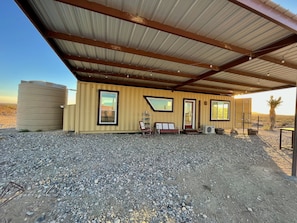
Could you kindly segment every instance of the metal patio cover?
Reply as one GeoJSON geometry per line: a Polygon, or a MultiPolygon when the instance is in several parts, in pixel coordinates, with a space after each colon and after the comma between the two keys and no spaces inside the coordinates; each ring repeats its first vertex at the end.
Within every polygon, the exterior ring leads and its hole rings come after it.
{"type": "Polygon", "coordinates": [[[92,1],[82,0],[28,0],[16,0],[17,3],[53,49],[77,79],[82,81],[172,90],[227,95],[233,95],[267,91],[271,90],[295,87],[297,74],[297,16],[268,0],[96,0],[92,1]]]}

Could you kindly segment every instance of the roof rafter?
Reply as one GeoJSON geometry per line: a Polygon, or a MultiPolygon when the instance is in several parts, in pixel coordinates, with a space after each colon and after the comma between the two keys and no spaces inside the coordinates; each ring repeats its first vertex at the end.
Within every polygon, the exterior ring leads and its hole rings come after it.
{"type": "MultiPolygon", "coordinates": [[[[175,86],[174,89],[178,89],[182,86],[195,82],[199,80],[207,78],[217,73],[234,67],[250,60],[250,56],[242,56],[240,57],[221,66],[220,65],[220,70],[216,71],[212,70],[200,75],[196,78],[195,79],[191,79],[185,82],[175,86]]],[[[270,53],[281,48],[297,42],[297,35],[295,34],[294,34],[274,43],[268,45],[257,50],[252,54],[253,58],[255,58],[263,56],[266,54],[270,53]]]]}
{"type": "Polygon", "coordinates": [[[68,4],[73,6],[82,8],[102,14],[113,17],[123,20],[141,25],[169,33],[190,39],[201,42],[221,48],[233,51],[241,54],[250,55],[251,51],[234,45],[213,39],[193,33],[174,27],[154,21],[129,13],[125,12],[109,7],[103,5],[98,3],[92,2],[85,0],[57,0],[57,1],[68,4]]]}
{"type": "Polygon", "coordinates": [[[244,86],[245,87],[256,88],[260,88],[268,90],[272,89],[270,87],[266,87],[252,84],[247,84],[242,82],[230,81],[217,78],[211,77],[210,77],[205,80],[206,81],[210,81],[214,82],[223,83],[234,85],[244,86]]]}
{"type": "MultiPolygon", "coordinates": [[[[91,69],[81,68],[73,68],[72,71],[75,72],[80,72],[84,73],[95,74],[103,76],[106,78],[107,78],[110,76],[123,78],[127,78],[126,75],[128,74],[116,73],[108,73],[101,71],[91,69]]],[[[134,79],[135,79],[160,82],[173,84],[177,84],[180,82],[176,81],[165,79],[167,80],[165,80],[158,78],[157,79],[153,77],[146,77],[134,75],[129,75],[129,78],[134,79]]],[[[203,88],[212,88],[212,86],[203,84],[196,84],[194,83],[189,86],[193,86],[203,88]]],[[[217,89],[229,91],[234,91],[235,89],[220,87],[217,88],[217,89]]],[[[236,90],[238,90],[237,88],[236,90]]]]}
{"type": "Polygon", "coordinates": [[[104,48],[118,51],[128,53],[144,56],[154,58],[165,60],[178,63],[199,67],[216,70],[219,70],[219,67],[215,66],[216,65],[202,63],[198,61],[187,60],[185,59],[155,53],[136,49],[130,48],[123,46],[108,43],[81,37],[57,32],[49,31],[45,34],[47,38],[59,39],[78,43],[104,48]]]}
{"type": "Polygon", "coordinates": [[[266,55],[264,56],[259,57],[259,59],[263,60],[277,64],[297,70],[297,64],[288,62],[289,61],[283,61],[282,63],[282,60],[274,58],[275,57],[267,56],[266,55]]]}
{"type": "Polygon", "coordinates": [[[188,74],[186,73],[173,71],[156,69],[145,67],[137,66],[129,64],[119,63],[118,62],[102,60],[102,59],[89,58],[78,56],[68,55],[64,55],[63,58],[69,60],[73,60],[77,61],[86,62],[97,64],[105,65],[110,66],[115,66],[120,68],[124,68],[136,70],[149,72],[153,74],[154,73],[158,73],[163,74],[180,77],[190,78],[194,78],[197,76],[193,74],[188,74]]]}
{"type": "MultiPolygon", "coordinates": [[[[155,10],[156,14],[152,20],[147,19],[136,14],[117,10],[128,6],[125,0],[115,3],[115,8],[107,7],[91,0],[50,0],[46,3],[38,0],[23,1],[15,0],[63,62],[78,80],[134,86],[149,87],[171,90],[218,94],[228,92],[232,94],[245,91],[258,92],[296,86],[294,72],[297,68],[294,53],[289,54],[286,61],[282,62],[281,58],[277,59],[286,50],[286,46],[297,42],[297,20],[289,17],[286,12],[276,10],[278,6],[265,0],[231,0],[219,1],[225,12],[232,14],[234,10],[247,13],[254,21],[261,17],[267,19],[263,30],[269,30],[273,27],[271,33],[275,34],[279,29],[283,32],[267,41],[268,45],[252,52],[246,49],[240,48],[240,41],[233,41],[233,45],[214,39],[189,32],[180,28],[176,28],[168,23],[162,25],[162,21],[154,18],[162,18],[162,11],[166,4],[155,10]],[[120,24],[132,26],[137,30],[141,26],[146,27],[146,32],[157,30],[180,38],[193,40],[188,42],[193,46],[199,42],[211,53],[214,59],[208,59],[218,65],[214,65],[192,61],[200,58],[198,52],[195,57],[184,58],[181,46],[167,46],[175,52],[174,56],[167,51],[157,53],[151,48],[134,48],[130,48],[123,44],[119,45],[104,42],[105,37],[90,31],[104,24],[106,18],[115,26],[115,30],[107,30],[111,32],[118,30],[119,20],[128,21],[120,24]],[[125,68],[117,74],[112,73],[110,78],[105,78],[104,73],[93,75],[90,71],[82,67],[92,68],[95,64],[99,64],[114,67],[125,68]],[[130,60],[131,53],[137,64],[127,64],[109,59],[109,55],[103,53],[108,49],[126,53],[117,55],[124,61],[130,60]],[[274,75],[266,76],[260,66],[262,60],[267,61],[276,66],[273,70],[288,74],[281,76],[274,75]],[[179,66],[184,64],[188,67],[192,66],[192,73],[177,72],[175,62],[179,66]],[[102,19],[94,23],[84,18],[90,18],[95,14],[99,14],[102,19]],[[155,59],[149,62],[155,62],[156,69],[148,67],[144,57],[155,59]],[[71,15],[82,21],[83,29],[76,29],[77,25],[71,15]],[[95,46],[100,58],[88,58],[94,53],[90,50],[95,46]],[[75,54],[72,48],[79,44],[84,45],[82,48],[78,47],[75,54]],[[289,32],[293,35],[281,39],[277,36],[282,36],[289,32]],[[136,72],[131,72],[124,69],[129,69],[142,71],[139,76],[136,72]],[[219,72],[228,72],[236,75],[226,73],[226,78],[221,77],[219,72]],[[72,36],[71,30],[76,30],[76,36],[72,36]],[[249,61],[249,56],[259,59],[249,61]],[[54,20],[50,14],[54,14],[58,17],[54,20]],[[268,80],[256,83],[256,79],[268,80]],[[227,57],[223,54],[226,50],[229,50],[227,57]],[[80,63],[75,61],[85,62],[80,69],[80,63]],[[145,72],[155,73],[152,77],[145,72]],[[271,88],[268,81],[274,82],[271,88]],[[271,39],[278,39],[273,44],[271,39]],[[228,56],[236,59],[230,61],[228,56]],[[51,1],[62,2],[56,4],[51,1]],[[73,51],[73,55],[66,54],[73,51]],[[59,30],[59,34],[53,30],[59,30]],[[90,78],[86,70],[90,72],[90,78]],[[143,65],[137,66],[138,62],[143,65]],[[258,67],[253,67],[254,63],[258,67]],[[274,57],[269,55],[278,55],[274,57]],[[169,78],[176,77],[182,78],[169,78]]],[[[219,17],[217,21],[213,21],[211,32],[213,36],[222,36],[229,37],[222,27],[219,17]]],[[[248,33],[247,37],[253,42],[257,40],[265,42],[256,32],[248,33]]],[[[206,16],[201,15],[201,19],[205,19],[215,15],[209,9],[204,9],[206,16]]],[[[120,33],[115,32],[119,37],[119,42],[125,42],[133,36],[129,32],[123,41],[120,33]]],[[[244,29],[247,21],[236,20],[239,30],[244,29]]],[[[188,19],[195,19],[197,28],[201,29],[198,17],[194,15],[188,19]]],[[[191,24],[185,18],[184,24],[191,24]]],[[[106,74],[108,74],[109,67],[106,67],[106,74]]],[[[267,66],[273,65],[264,61],[267,66]]],[[[140,7],[140,11],[148,10],[140,7]]]]}
{"type": "MultiPolygon", "coordinates": [[[[63,55],[63,59],[80,61],[110,66],[115,66],[121,68],[133,69],[134,70],[149,71],[148,68],[125,64],[121,63],[121,64],[114,62],[113,62],[97,59],[81,57],[68,55],[63,55]]],[[[293,83],[288,81],[284,81],[279,79],[271,78],[258,75],[237,70],[233,69],[230,69],[226,71],[228,72],[238,74],[244,76],[249,76],[262,79],[284,83],[290,85],[294,84],[293,83]]],[[[72,71],[77,72],[84,72],[108,76],[108,75],[113,76],[119,77],[126,78],[123,74],[116,74],[112,73],[106,74],[106,73],[95,70],[80,68],[73,68],[72,71]]],[[[158,70],[157,73],[174,76],[187,77],[191,76],[193,77],[196,75],[179,73],[163,70],[158,70]]],[[[166,80],[162,81],[161,79],[156,79],[148,77],[135,77],[136,80],[137,79],[152,81],[156,81],[165,82],[173,84],[177,84],[180,83],[176,81],[166,80]]],[[[188,85],[192,86],[210,88],[211,86],[201,84],[193,83],[188,85]]],[[[230,84],[234,84],[234,82],[230,82],[221,80],[219,79],[215,79],[215,82],[225,83],[230,84]]],[[[230,91],[230,90],[234,91],[239,89],[235,89],[225,88],[219,87],[218,89],[230,91]]],[[[240,82],[236,82],[237,85],[246,86],[244,83],[240,82]]],[[[251,85],[253,86],[247,86],[250,87],[255,87],[255,85],[251,85]]],[[[129,78],[134,78],[130,76],[129,78]]]]}
{"type": "Polygon", "coordinates": [[[269,76],[256,74],[249,72],[233,69],[227,69],[226,72],[227,72],[240,75],[242,76],[251,77],[259,79],[263,79],[265,80],[277,82],[289,85],[292,85],[293,88],[295,86],[295,82],[283,80],[283,79],[276,78],[269,76]]]}
{"type": "Polygon", "coordinates": [[[173,84],[177,84],[178,82],[179,81],[167,80],[166,78],[166,80],[158,78],[150,77],[143,77],[139,75],[124,74],[122,73],[114,73],[101,71],[89,69],[81,68],[73,68],[72,71],[77,72],[82,72],[90,74],[95,74],[104,76],[106,78],[111,77],[109,76],[115,77],[126,78],[124,79],[129,78],[138,80],[142,80],[159,82],[173,84]],[[128,77],[126,76],[128,75],[128,77]]]}
{"type": "MultiPolygon", "coordinates": [[[[176,81],[167,80],[153,79],[144,78],[133,75],[129,75],[129,77],[123,76],[123,74],[115,73],[109,73],[107,74],[103,72],[87,69],[79,68],[75,68],[71,71],[76,72],[90,74],[94,74],[98,75],[102,77],[101,79],[97,77],[91,76],[87,77],[81,76],[78,75],[78,80],[82,81],[91,82],[105,83],[116,84],[131,86],[145,87],[149,87],[161,89],[172,90],[172,87],[168,86],[160,85],[160,83],[175,84],[176,84],[176,81]],[[152,81],[156,83],[157,84],[147,83],[130,83],[129,80],[141,80],[152,81]],[[124,80],[117,80],[116,83],[108,78],[109,77],[120,77],[126,79],[124,80]]],[[[235,90],[231,89],[218,88],[216,89],[221,91],[219,91],[213,90],[211,86],[196,84],[191,85],[196,87],[196,89],[197,90],[189,89],[185,87],[181,90],[185,91],[196,92],[202,93],[201,92],[205,93],[220,94],[224,93],[225,94],[229,94],[233,92],[235,90]],[[204,90],[199,90],[199,89],[203,89],[204,90]]]]}
{"type": "MultiPolygon", "coordinates": [[[[162,85],[146,83],[140,83],[142,82],[136,83],[138,82],[132,82],[128,80],[117,80],[116,82],[110,79],[103,77],[100,79],[101,78],[89,77],[79,76],[77,77],[79,81],[89,82],[100,83],[104,83],[118,85],[130,86],[137,87],[153,88],[160,89],[164,89],[171,90],[171,87],[165,87],[162,85]]],[[[129,79],[128,77],[127,79],[129,79]]]]}

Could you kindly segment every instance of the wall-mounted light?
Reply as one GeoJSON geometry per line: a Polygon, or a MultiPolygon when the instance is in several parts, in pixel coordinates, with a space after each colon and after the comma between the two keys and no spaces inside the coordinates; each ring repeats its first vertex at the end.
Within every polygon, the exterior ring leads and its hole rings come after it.
{"type": "Polygon", "coordinates": [[[204,101],[204,105],[207,105],[207,101],[204,101]]]}

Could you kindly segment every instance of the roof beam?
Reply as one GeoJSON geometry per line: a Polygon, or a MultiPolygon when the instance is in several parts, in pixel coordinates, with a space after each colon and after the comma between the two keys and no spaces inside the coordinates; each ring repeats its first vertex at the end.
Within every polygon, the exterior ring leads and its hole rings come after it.
{"type": "MultiPolygon", "coordinates": [[[[89,77],[82,76],[78,74],[78,80],[82,81],[100,83],[105,83],[119,85],[133,86],[140,87],[146,87],[155,88],[159,89],[172,90],[172,87],[158,84],[159,83],[176,84],[176,81],[164,80],[156,79],[158,80],[150,79],[143,79],[142,77],[138,77],[134,75],[129,75],[131,76],[127,77],[122,74],[116,73],[112,73],[106,74],[102,72],[92,70],[88,69],[78,68],[76,68],[71,71],[76,72],[91,74],[96,74],[102,77],[89,76],[89,77]],[[157,84],[147,83],[139,83],[131,82],[128,80],[142,80],[153,81],[157,84]],[[124,78],[121,80],[116,80],[116,83],[115,81],[108,78],[109,77],[117,77],[124,78]]],[[[233,89],[223,89],[218,88],[214,91],[211,86],[201,85],[195,85],[197,89],[192,89],[184,88],[179,90],[185,91],[202,93],[221,94],[232,94],[233,89]],[[219,90],[220,89],[220,91],[216,91],[219,90]]]]}
{"type": "MultiPolygon", "coordinates": [[[[120,73],[104,73],[106,72],[91,69],[81,68],[73,68],[72,71],[75,72],[79,72],[91,74],[95,74],[103,76],[106,78],[107,78],[110,76],[123,78],[127,78],[126,75],[128,74],[120,73]]],[[[167,80],[161,79],[157,79],[153,77],[146,77],[134,75],[129,75],[129,78],[134,79],[135,79],[160,82],[173,84],[177,84],[180,82],[171,80],[165,79],[167,80]]],[[[193,86],[203,88],[212,88],[212,86],[203,84],[191,84],[191,86],[193,86]]],[[[223,87],[219,87],[215,89],[218,89],[228,91],[234,91],[234,89],[227,88],[223,87]]]]}
{"type": "Polygon", "coordinates": [[[244,71],[233,69],[229,69],[224,72],[227,72],[240,75],[242,76],[251,77],[259,79],[261,79],[276,82],[285,84],[289,85],[293,85],[291,86],[294,87],[296,86],[296,83],[294,82],[281,79],[272,77],[270,76],[254,74],[254,73],[244,71]]]}
{"type": "Polygon", "coordinates": [[[75,72],[81,72],[83,73],[94,74],[102,76],[105,78],[112,77],[117,77],[126,79],[129,78],[137,80],[142,80],[158,82],[171,84],[175,84],[179,83],[178,81],[168,80],[151,77],[143,77],[139,75],[132,75],[128,73],[114,73],[95,70],[82,68],[73,68],[72,71],[75,72]],[[127,76],[128,74],[128,78],[127,76]]]}
{"type": "MultiPolygon", "coordinates": [[[[180,88],[180,87],[197,81],[203,79],[205,79],[218,73],[222,71],[224,71],[241,64],[250,60],[250,56],[242,56],[240,57],[221,66],[220,66],[219,70],[212,70],[198,76],[194,79],[191,79],[185,82],[175,86],[174,89],[180,88]]],[[[253,58],[261,57],[267,54],[279,49],[297,42],[297,35],[293,34],[283,39],[268,45],[257,50],[252,54],[253,58]]]]}
{"type": "Polygon", "coordinates": [[[241,82],[231,81],[226,80],[212,77],[210,77],[206,79],[206,81],[210,81],[214,82],[223,83],[234,85],[244,86],[245,87],[256,88],[268,90],[272,90],[271,89],[270,87],[266,87],[259,85],[249,84],[241,82]]]}
{"type": "MultiPolygon", "coordinates": [[[[210,85],[202,84],[198,84],[194,83],[189,85],[190,86],[198,87],[203,88],[209,88],[213,89],[214,87],[210,85]]],[[[215,89],[220,90],[229,91],[227,92],[239,90],[237,89],[230,88],[224,87],[218,87],[220,86],[216,87],[215,89]]]]}
{"type": "Polygon", "coordinates": [[[236,46],[229,43],[227,43],[213,39],[193,33],[174,27],[167,25],[138,16],[109,7],[103,5],[98,3],[85,0],[57,0],[57,1],[88,10],[123,20],[141,25],[169,33],[190,39],[221,48],[232,51],[242,54],[249,55],[250,51],[241,47],[236,46]]]}
{"type": "MultiPolygon", "coordinates": [[[[162,85],[148,83],[132,82],[128,80],[117,80],[116,82],[113,80],[106,78],[101,78],[89,77],[79,76],[77,77],[79,81],[91,82],[98,83],[103,83],[117,85],[129,86],[138,87],[151,88],[160,89],[171,90],[171,87],[166,86],[162,85]]],[[[129,79],[128,77],[127,79],[129,79]]]]}
{"type": "Polygon", "coordinates": [[[130,69],[142,71],[153,73],[158,73],[173,76],[188,78],[195,78],[196,76],[197,75],[173,71],[167,70],[154,69],[152,68],[137,66],[129,64],[120,63],[111,61],[101,60],[103,59],[88,58],[79,56],[67,55],[63,55],[63,59],[69,60],[73,60],[83,62],[91,63],[109,66],[114,66],[116,67],[130,69]]]}
{"type": "Polygon", "coordinates": [[[297,34],[297,21],[292,18],[269,6],[263,2],[258,0],[228,0],[231,2],[259,15],[260,16],[265,18],[289,30],[297,34]]]}
{"type": "MultiPolygon", "coordinates": [[[[131,65],[102,60],[98,59],[81,57],[69,55],[65,55],[64,54],[63,59],[80,61],[83,62],[87,62],[91,63],[117,67],[136,70],[144,71],[148,72],[152,72],[149,68],[142,67],[131,65]]],[[[226,71],[228,72],[244,76],[252,77],[260,79],[263,79],[271,81],[279,82],[290,85],[296,85],[292,82],[291,82],[275,78],[264,76],[258,75],[251,73],[233,69],[230,69],[226,71]]],[[[197,75],[179,73],[166,70],[153,70],[153,72],[154,73],[158,73],[166,75],[184,77],[193,77],[197,75]]],[[[105,75],[105,74],[99,71],[89,69],[79,68],[73,68],[72,71],[78,72],[82,72],[98,74],[105,75]]],[[[188,85],[193,86],[206,88],[210,88],[212,87],[208,85],[198,84],[193,83],[188,85]]],[[[157,79],[146,77],[142,77],[138,78],[135,79],[137,79],[153,81],[157,81],[155,80],[157,79]]],[[[218,87],[218,89],[229,91],[234,91],[234,89],[226,88],[222,87],[218,87]]],[[[173,84],[177,84],[180,82],[174,81],[172,81],[166,80],[162,82],[167,82],[173,84]]],[[[122,77],[124,77],[123,74],[119,75],[111,74],[111,76],[122,77]]],[[[161,79],[156,80],[158,81],[161,79]]]]}
{"type": "Polygon", "coordinates": [[[74,42],[88,45],[107,49],[114,50],[122,52],[134,54],[149,57],[164,60],[183,64],[210,69],[217,70],[219,70],[219,67],[215,66],[215,65],[202,63],[198,61],[187,60],[185,59],[155,53],[126,47],[124,46],[117,45],[104,42],[90,39],[72,35],[70,35],[62,33],[50,31],[49,30],[46,34],[46,38],[51,38],[64,40],[74,42]]]}
{"type": "Polygon", "coordinates": [[[295,69],[297,70],[297,64],[293,63],[291,63],[287,61],[282,62],[282,60],[274,58],[275,57],[267,56],[263,56],[259,58],[259,59],[263,60],[277,64],[290,68],[295,69]]]}

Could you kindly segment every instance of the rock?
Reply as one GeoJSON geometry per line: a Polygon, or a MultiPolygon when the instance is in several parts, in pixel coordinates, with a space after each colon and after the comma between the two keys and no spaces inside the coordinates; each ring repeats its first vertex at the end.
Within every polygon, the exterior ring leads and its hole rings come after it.
{"type": "Polygon", "coordinates": [[[198,215],[205,219],[207,218],[207,215],[203,213],[201,213],[198,215]]]}
{"type": "Polygon", "coordinates": [[[27,211],[26,214],[28,216],[32,216],[34,213],[35,212],[27,211]]]}
{"type": "Polygon", "coordinates": [[[35,220],[35,223],[39,223],[44,221],[46,218],[46,216],[44,212],[42,215],[35,220]]]}

